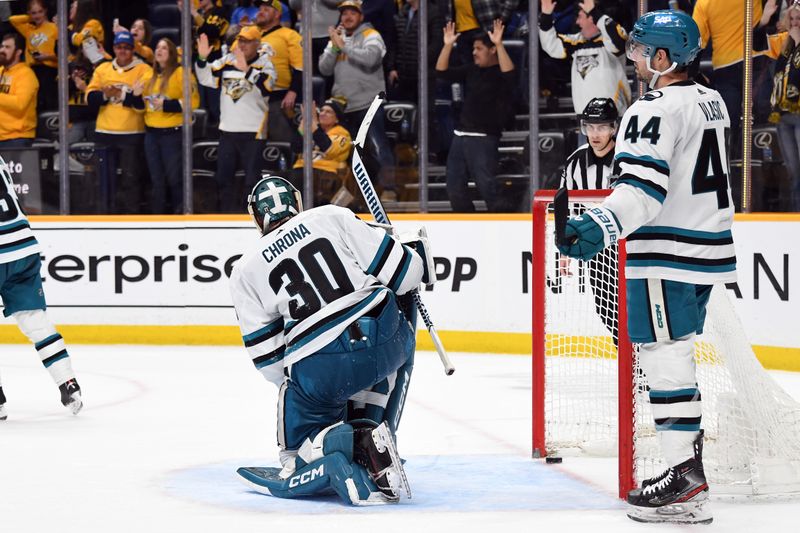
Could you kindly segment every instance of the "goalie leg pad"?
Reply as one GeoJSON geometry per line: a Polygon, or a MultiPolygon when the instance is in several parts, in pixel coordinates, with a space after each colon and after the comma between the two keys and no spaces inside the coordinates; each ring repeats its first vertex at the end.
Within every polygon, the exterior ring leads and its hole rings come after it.
{"type": "Polygon", "coordinates": [[[281,478],[277,468],[242,467],[237,470],[240,480],[259,493],[276,497],[290,499],[304,497],[325,495],[333,492],[339,495],[346,503],[354,505],[368,505],[396,503],[397,499],[390,498],[380,492],[363,467],[352,463],[341,452],[334,452],[298,470],[288,478],[281,478]]]}

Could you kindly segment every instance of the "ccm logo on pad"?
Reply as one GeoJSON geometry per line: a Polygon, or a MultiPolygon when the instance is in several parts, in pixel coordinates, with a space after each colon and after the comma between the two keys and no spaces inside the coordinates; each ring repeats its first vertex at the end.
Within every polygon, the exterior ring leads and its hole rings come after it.
{"type": "Polygon", "coordinates": [[[310,471],[304,472],[303,474],[290,478],[289,483],[289,487],[292,488],[305,484],[324,475],[324,465],[320,465],[319,467],[310,471]]]}

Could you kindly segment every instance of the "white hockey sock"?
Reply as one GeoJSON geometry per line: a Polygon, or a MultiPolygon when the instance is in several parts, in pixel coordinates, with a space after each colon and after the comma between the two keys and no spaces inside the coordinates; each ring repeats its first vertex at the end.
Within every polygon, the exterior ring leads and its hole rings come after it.
{"type": "Polygon", "coordinates": [[[32,311],[20,311],[12,315],[17,322],[20,329],[35,346],[40,359],[57,385],[61,384],[75,377],[71,366],[71,362],[63,339],[52,324],[43,310],[34,310],[32,311]]]}
{"type": "Polygon", "coordinates": [[[673,467],[693,457],[694,457],[694,442],[700,432],[696,431],[674,431],[667,430],[658,432],[661,449],[667,465],[673,467]]]}

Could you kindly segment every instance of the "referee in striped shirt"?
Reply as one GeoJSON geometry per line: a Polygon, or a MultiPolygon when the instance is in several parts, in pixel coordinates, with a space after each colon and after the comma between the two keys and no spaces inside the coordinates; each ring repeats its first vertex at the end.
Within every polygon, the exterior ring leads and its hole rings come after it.
{"type": "MultiPolygon", "coordinates": [[[[572,190],[586,190],[609,189],[614,156],[615,140],[619,119],[617,108],[613,100],[609,98],[593,98],[587,105],[579,117],[582,134],[588,139],[588,143],[582,145],[568,157],[563,173],[560,186],[572,190]]],[[[588,262],[589,280],[594,297],[596,312],[612,335],[616,346],[618,342],[618,317],[617,312],[618,270],[617,251],[607,248],[588,262]]],[[[559,260],[559,268],[561,276],[569,276],[569,258],[562,256],[559,260]]]]}

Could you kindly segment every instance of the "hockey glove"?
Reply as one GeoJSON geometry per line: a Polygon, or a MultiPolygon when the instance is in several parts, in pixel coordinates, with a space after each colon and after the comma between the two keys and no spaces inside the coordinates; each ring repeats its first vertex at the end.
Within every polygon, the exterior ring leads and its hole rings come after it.
{"type": "Polygon", "coordinates": [[[400,242],[416,251],[422,260],[424,270],[421,282],[426,285],[433,285],[436,280],[435,266],[432,254],[431,255],[430,246],[425,227],[421,226],[414,230],[401,232],[399,236],[400,242]]]}
{"type": "Polygon", "coordinates": [[[621,229],[616,217],[610,210],[600,207],[596,207],[589,210],[582,215],[570,218],[566,223],[565,238],[566,243],[558,243],[558,249],[563,255],[584,260],[588,260],[596,255],[606,247],[617,242],[621,229]]]}

